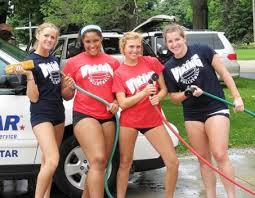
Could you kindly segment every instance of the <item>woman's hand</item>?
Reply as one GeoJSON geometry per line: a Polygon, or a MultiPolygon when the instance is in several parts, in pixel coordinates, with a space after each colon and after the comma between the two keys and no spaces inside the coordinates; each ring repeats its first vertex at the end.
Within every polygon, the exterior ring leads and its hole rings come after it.
{"type": "Polygon", "coordinates": [[[149,96],[157,94],[156,93],[156,87],[152,84],[148,84],[143,90],[144,95],[149,96]]]}
{"type": "Polygon", "coordinates": [[[193,94],[194,97],[198,97],[202,95],[203,94],[203,90],[197,86],[195,85],[191,85],[192,88],[195,88],[193,94]]]}
{"type": "Polygon", "coordinates": [[[66,88],[67,87],[73,89],[74,89],[75,82],[72,77],[68,76],[70,75],[65,75],[64,77],[63,75],[62,82],[64,87],[66,88]]]}
{"type": "Polygon", "coordinates": [[[14,67],[13,66],[13,70],[14,74],[21,75],[26,75],[27,77],[31,75],[32,73],[32,71],[30,70],[26,70],[21,66],[23,65],[18,65],[14,67]]]}
{"type": "Polygon", "coordinates": [[[119,109],[119,105],[115,102],[111,103],[111,105],[109,108],[107,105],[107,111],[109,111],[113,114],[117,113],[119,109]]]}
{"type": "Polygon", "coordinates": [[[234,106],[235,104],[234,111],[236,112],[240,112],[244,111],[244,104],[242,99],[239,95],[238,97],[235,97],[234,100],[234,106]]]}
{"type": "Polygon", "coordinates": [[[149,98],[152,105],[154,106],[159,104],[159,99],[158,95],[152,95],[154,96],[150,96],[149,98]]]}

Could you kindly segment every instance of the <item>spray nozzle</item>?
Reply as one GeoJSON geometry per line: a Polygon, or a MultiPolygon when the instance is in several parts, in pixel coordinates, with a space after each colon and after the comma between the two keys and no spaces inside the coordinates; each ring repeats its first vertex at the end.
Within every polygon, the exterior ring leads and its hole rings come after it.
{"type": "Polygon", "coordinates": [[[159,79],[159,75],[157,73],[153,73],[151,77],[148,81],[149,84],[153,84],[153,82],[158,80],[159,79]]]}
{"type": "Polygon", "coordinates": [[[184,92],[185,96],[189,97],[193,95],[193,94],[196,89],[195,87],[190,87],[192,86],[188,85],[185,90],[184,92]]]}

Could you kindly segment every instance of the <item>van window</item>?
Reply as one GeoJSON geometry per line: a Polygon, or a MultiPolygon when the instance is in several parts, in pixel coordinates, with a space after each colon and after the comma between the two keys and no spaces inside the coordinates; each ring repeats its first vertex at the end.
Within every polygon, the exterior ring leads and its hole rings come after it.
{"type": "Polygon", "coordinates": [[[3,88],[1,87],[6,87],[6,79],[7,81],[6,76],[5,69],[6,63],[2,60],[0,58],[0,87],[3,88]]]}
{"type": "Polygon", "coordinates": [[[207,34],[201,33],[201,34],[199,33],[195,34],[191,33],[193,34],[187,34],[186,33],[187,37],[188,44],[199,44],[206,45],[213,49],[224,49],[224,45],[222,43],[220,39],[216,33],[205,33],[207,34]]]}
{"type": "Polygon", "coordinates": [[[103,45],[102,43],[104,50],[104,52],[107,54],[112,55],[116,54],[120,54],[119,45],[119,39],[117,36],[116,38],[110,37],[106,37],[104,38],[103,39],[103,45]]]}
{"type": "Polygon", "coordinates": [[[80,41],[79,39],[75,38],[72,38],[68,39],[67,49],[66,53],[66,57],[67,59],[76,55],[83,51],[83,46],[80,41]]]}
{"type": "Polygon", "coordinates": [[[18,87],[20,85],[21,79],[21,75],[17,75],[13,74],[9,75],[6,75],[5,68],[7,64],[4,60],[0,59],[0,95],[2,95],[3,90],[5,95],[6,93],[5,89],[12,89],[18,87]],[[3,87],[4,89],[2,89],[3,87]]]}

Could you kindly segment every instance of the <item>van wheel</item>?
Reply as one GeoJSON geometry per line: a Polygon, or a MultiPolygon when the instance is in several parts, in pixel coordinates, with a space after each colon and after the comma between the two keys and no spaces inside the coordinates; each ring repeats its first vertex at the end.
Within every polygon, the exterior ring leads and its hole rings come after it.
{"type": "MultiPolygon", "coordinates": [[[[84,189],[84,185],[87,174],[89,168],[89,164],[86,157],[80,147],[78,142],[74,136],[71,136],[63,140],[62,144],[60,148],[60,158],[59,165],[57,169],[54,177],[54,181],[58,187],[63,193],[69,197],[76,198],[81,197],[82,192],[84,189]]],[[[119,164],[119,155],[117,152],[112,160],[111,169],[109,172],[109,176],[108,180],[109,188],[112,191],[115,187],[116,181],[116,177],[119,164]]]]}

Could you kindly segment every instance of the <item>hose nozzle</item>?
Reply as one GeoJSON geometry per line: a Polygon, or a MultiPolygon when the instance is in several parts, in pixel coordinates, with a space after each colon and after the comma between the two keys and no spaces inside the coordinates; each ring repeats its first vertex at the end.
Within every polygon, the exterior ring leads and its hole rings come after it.
{"type": "Polygon", "coordinates": [[[159,75],[157,73],[153,73],[151,77],[148,81],[149,84],[153,84],[153,82],[158,80],[159,79],[159,75]]]}
{"type": "Polygon", "coordinates": [[[190,97],[191,97],[196,89],[195,87],[190,87],[192,86],[188,85],[185,90],[184,92],[185,96],[190,97]]]}

